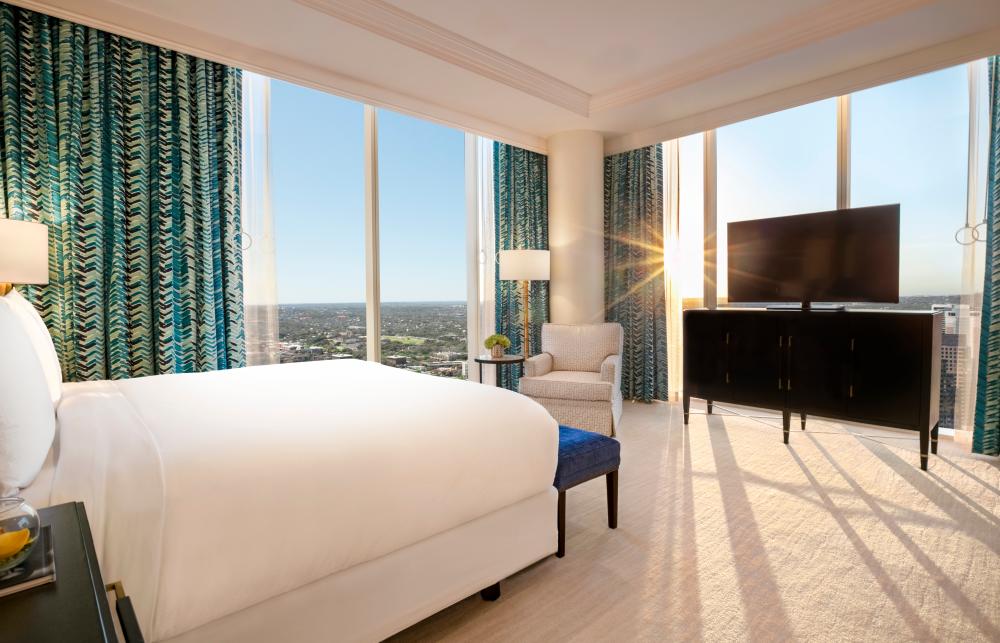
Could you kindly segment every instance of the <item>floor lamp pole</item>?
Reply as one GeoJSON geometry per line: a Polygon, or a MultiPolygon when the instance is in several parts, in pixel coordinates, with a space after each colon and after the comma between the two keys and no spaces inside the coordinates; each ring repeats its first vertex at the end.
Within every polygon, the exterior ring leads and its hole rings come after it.
{"type": "Polygon", "coordinates": [[[523,343],[524,355],[526,359],[530,356],[530,334],[529,311],[529,294],[530,282],[525,279],[522,284],[523,335],[523,343]]]}

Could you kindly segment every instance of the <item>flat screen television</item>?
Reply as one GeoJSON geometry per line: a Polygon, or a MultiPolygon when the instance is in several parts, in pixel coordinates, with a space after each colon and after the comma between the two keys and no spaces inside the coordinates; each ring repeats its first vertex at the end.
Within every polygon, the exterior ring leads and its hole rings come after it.
{"type": "Polygon", "coordinates": [[[728,302],[802,302],[805,306],[812,302],[864,302],[899,303],[899,204],[892,204],[728,223],[728,302]]]}

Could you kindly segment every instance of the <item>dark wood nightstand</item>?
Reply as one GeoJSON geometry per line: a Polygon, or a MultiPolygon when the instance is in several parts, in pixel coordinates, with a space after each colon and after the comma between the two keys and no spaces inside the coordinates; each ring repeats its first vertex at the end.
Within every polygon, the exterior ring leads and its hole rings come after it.
{"type": "Polygon", "coordinates": [[[130,600],[119,583],[107,587],[102,579],[86,514],[82,503],[69,503],[38,510],[41,525],[50,525],[56,566],[56,582],[0,598],[0,638],[4,641],[27,641],[41,643],[74,641],[80,643],[115,643],[119,640],[107,598],[109,590],[115,591],[119,625],[127,643],[144,643],[130,600]]]}

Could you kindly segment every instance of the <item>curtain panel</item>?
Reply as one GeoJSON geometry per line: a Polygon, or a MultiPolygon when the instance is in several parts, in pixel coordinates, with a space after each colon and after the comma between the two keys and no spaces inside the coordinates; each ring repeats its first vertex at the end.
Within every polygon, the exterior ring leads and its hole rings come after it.
{"type": "Polygon", "coordinates": [[[624,330],[624,347],[622,371],[622,393],[624,398],[644,401],[667,400],[667,346],[664,265],[663,153],[661,144],[604,158],[605,286],[606,321],[621,323],[624,330]]]}
{"type": "MultiPolygon", "coordinates": [[[[496,251],[512,249],[548,249],[547,156],[501,143],[494,142],[493,154],[494,166],[494,202],[496,251]]],[[[495,270],[496,331],[509,337],[512,344],[508,352],[512,354],[523,354],[522,305],[519,282],[499,280],[499,264],[495,270]]],[[[541,351],[541,325],[549,320],[549,282],[530,282],[529,299],[531,355],[541,351]]],[[[500,375],[500,385],[513,390],[518,388],[519,373],[517,367],[502,367],[500,375]]]]}
{"type": "Polygon", "coordinates": [[[276,260],[273,214],[270,185],[270,78],[249,72],[243,72],[242,121],[242,165],[241,202],[244,273],[243,282],[245,307],[246,365],[276,364],[280,362],[276,260]]]}
{"type": "Polygon", "coordinates": [[[49,326],[68,382],[237,367],[245,363],[240,208],[241,124],[241,75],[239,70],[0,3],[0,189],[0,216],[48,224],[50,239],[50,285],[24,289],[49,326]]]}
{"type": "Polygon", "coordinates": [[[985,276],[982,307],[978,380],[973,438],[973,452],[991,455],[1000,455],[1000,56],[988,59],[989,75],[989,144],[987,165],[986,202],[987,238],[985,276]]]}

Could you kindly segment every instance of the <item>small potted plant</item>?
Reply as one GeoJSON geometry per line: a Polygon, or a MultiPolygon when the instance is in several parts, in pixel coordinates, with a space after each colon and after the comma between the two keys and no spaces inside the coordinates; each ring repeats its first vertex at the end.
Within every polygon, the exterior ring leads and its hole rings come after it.
{"type": "Polygon", "coordinates": [[[502,334],[494,334],[487,338],[484,343],[485,347],[491,351],[491,355],[493,359],[498,359],[504,356],[504,351],[511,346],[511,342],[509,338],[502,334]]]}

